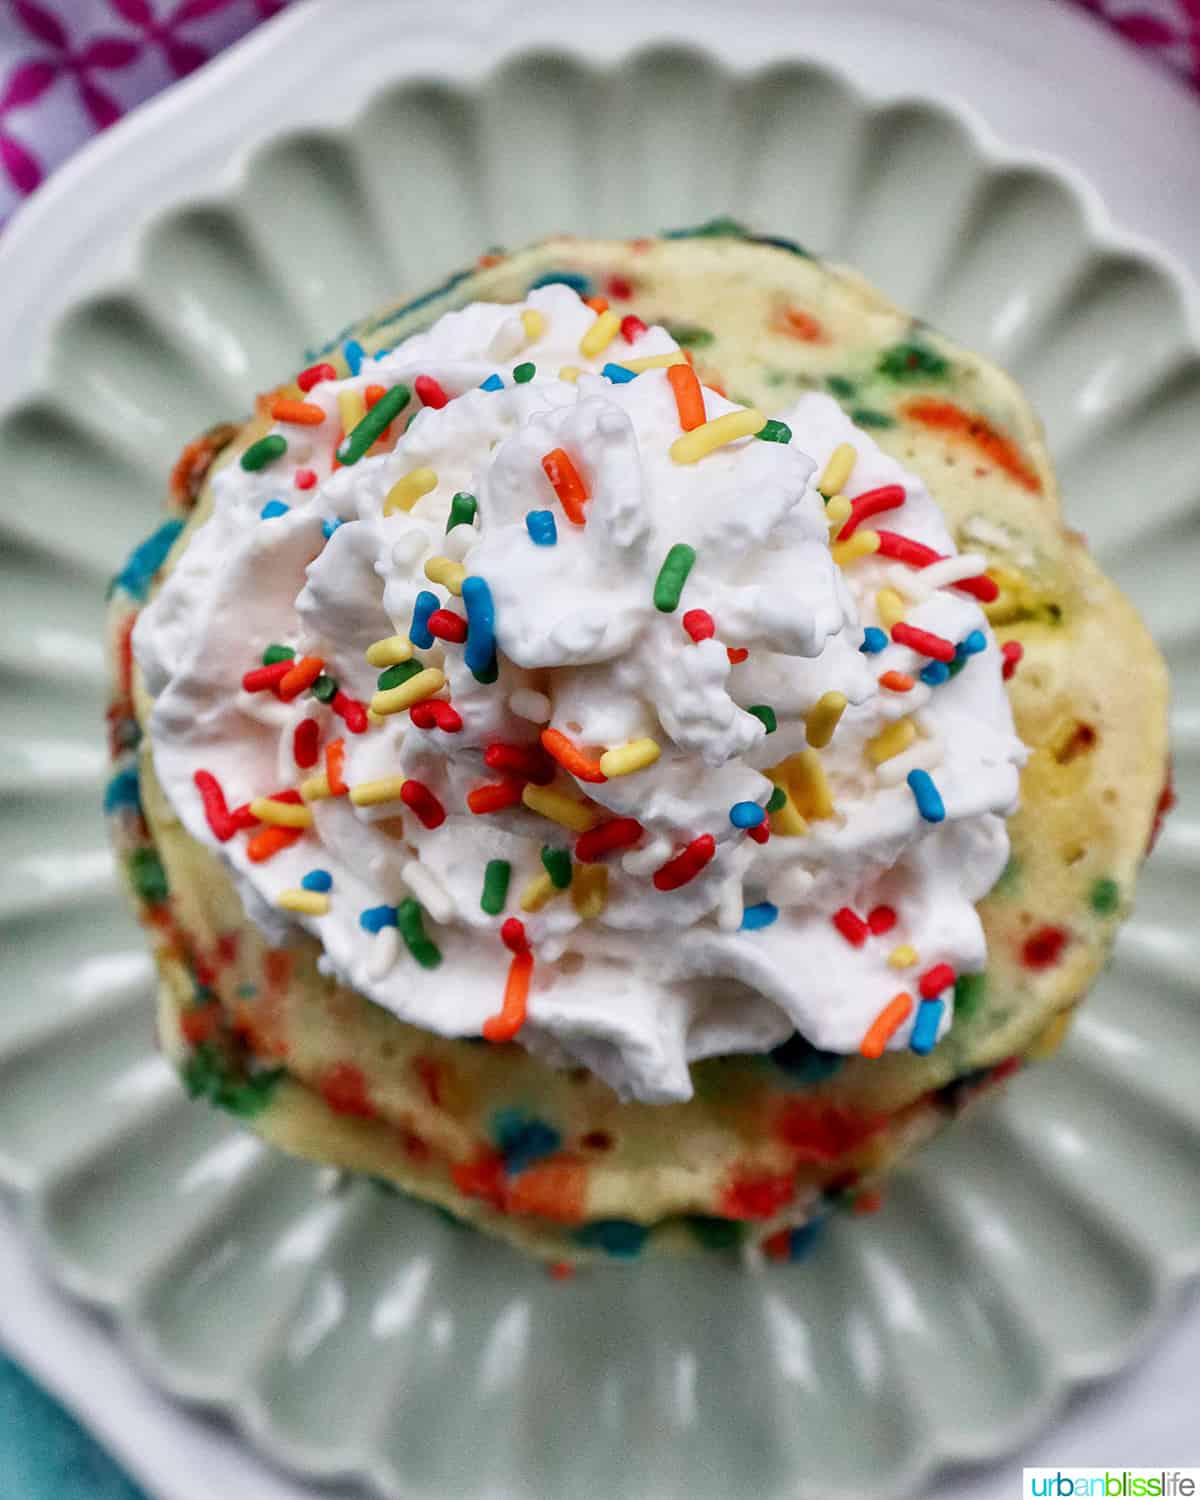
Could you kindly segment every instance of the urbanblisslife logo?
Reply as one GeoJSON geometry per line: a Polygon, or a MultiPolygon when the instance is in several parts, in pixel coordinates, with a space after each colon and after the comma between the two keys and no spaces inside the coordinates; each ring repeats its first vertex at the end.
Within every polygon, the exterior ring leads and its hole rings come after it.
{"type": "Polygon", "coordinates": [[[1165,1470],[1148,1468],[1126,1469],[1076,1468],[1066,1469],[1027,1469],[1023,1471],[1022,1497],[1062,1497],[1066,1500],[1074,1500],[1078,1497],[1111,1497],[1115,1500],[1133,1500],[1137,1497],[1200,1497],[1200,1468],[1165,1470]]]}

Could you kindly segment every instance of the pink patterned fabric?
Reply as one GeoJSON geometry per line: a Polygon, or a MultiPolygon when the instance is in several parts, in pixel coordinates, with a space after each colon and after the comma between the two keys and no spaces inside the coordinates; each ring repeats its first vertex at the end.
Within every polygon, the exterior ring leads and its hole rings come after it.
{"type": "MultiPolygon", "coordinates": [[[[189,72],[265,18],[283,9],[290,0],[0,0],[0,222],[62,161],[89,138],[143,100],[189,72]]],[[[1129,41],[1177,69],[1200,91],[1200,0],[1072,0],[1105,20],[1129,41]]]]}

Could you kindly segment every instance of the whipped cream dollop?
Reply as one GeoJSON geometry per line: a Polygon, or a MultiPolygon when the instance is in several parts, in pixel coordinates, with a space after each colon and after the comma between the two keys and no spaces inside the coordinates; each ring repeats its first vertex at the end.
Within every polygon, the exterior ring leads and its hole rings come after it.
{"type": "Polygon", "coordinates": [[[227,862],[249,915],[279,944],[303,928],[321,940],[324,969],[404,1020],[449,1036],[510,1036],[550,1062],[589,1066],[623,1096],[663,1102],[690,1097],[689,1062],[711,1055],[769,1050],[796,1031],[826,1051],[928,1050],[952,1021],[954,977],[985,967],[985,939],[974,907],[1003,870],[1023,755],[1003,688],[1000,655],[978,603],[983,559],[960,559],[930,494],[823,395],[808,395],[772,424],[690,379],[667,332],[596,310],[555,284],[514,305],[471,304],[359,367],[345,380],[318,369],[276,399],[270,435],[213,477],[214,507],[135,626],[134,649],[154,704],[150,728],[154,769],[187,830],[227,862]],[[818,488],[829,465],[867,518],[840,523],[847,504],[818,488]]]}

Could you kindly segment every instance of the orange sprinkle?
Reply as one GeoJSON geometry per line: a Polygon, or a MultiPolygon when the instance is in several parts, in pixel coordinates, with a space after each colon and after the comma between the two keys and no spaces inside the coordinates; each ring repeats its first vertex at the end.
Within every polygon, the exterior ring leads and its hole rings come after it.
{"type": "Polygon", "coordinates": [[[554,729],[544,729],[541,735],[541,741],[544,748],[564,769],[581,781],[596,783],[606,782],[607,778],[597,762],[585,755],[567,736],[554,729]]]}
{"type": "Polygon", "coordinates": [[[369,384],[364,391],[364,404],[368,411],[386,394],[387,388],[380,384],[369,384]]]}
{"type": "Polygon", "coordinates": [[[911,1013],[913,1006],[912,996],[905,992],[900,992],[879,1012],[860,1043],[860,1054],[867,1058],[876,1059],[882,1056],[888,1041],[911,1013]]]}
{"type": "Polygon", "coordinates": [[[345,742],[342,737],[328,743],[325,752],[325,760],[326,776],[331,796],[347,795],[348,787],[344,779],[345,749],[345,742]]]}
{"type": "Polygon", "coordinates": [[[488,1017],[483,1023],[482,1034],[488,1042],[499,1043],[512,1041],[526,1021],[528,991],[534,963],[533,952],[527,949],[514,955],[510,963],[501,1009],[498,1014],[488,1017]]]}
{"type": "Polygon", "coordinates": [[[668,367],[667,376],[674,394],[681,428],[685,431],[691,431],[703,425],[706,420],[703,392],[699,381],[691,366],[683,364],[668,367]]]}
{"type": "Polygon", "coordinates": [[[591,296],[583,299],[584,303],[598,315],[602,314],[609,310],[609,303],[608,299],[602,296],[591,296]]]}
{"type": "Polygon", "coordinates": [[[947,400],[931,397],[922,397],[908,401],[903,408],[904,415],[926,427],[961,437],[974,446],[985,457],[1012,477],[1025,489],[1040,494],[1043,485],[1037,473],[1028,463],[1015,442],[995,428],[981,415],[969,412],[947,400]]]}
{"type": "Polygon", "coordinates": [[[327,413],[317,404],[291,398],[282,397],[276,399],[271,406],[270,415],[276,421],[297,425],[316,426],[324,422],[327,413]]]}
{"type": "Polygon", "coordinates": [[[776,323],[777,330],[804,342],[817,343],[826,341],[826,333],[821,323],[814,317],[803,309],[792,304],[780,310],[776,323]]]}
{"type": "Polygon", "coordinates": [[[299,840],[303,835],[304,830],[272,825],[262,829],[251,837],[247,844],[247,855],[251,862],[259,863],[267,860],[299,840]]]}
{"type": "Polygon", "coordinates": [[[880,675],[878,681],[881,686],[893,692],[909,692],[915,685],[915,679],[908,674],[895,670],[889,670],[880,675]]]}
{"type": "Polygon", "coordinates": [[[575,1274],[575,1268],[570,1262],[560,1261],[549,1264],[548,1273],[552,1279],[560,1281],[571,1279],[575,1274]]]}
{"type": "Polygon", "coordinates": [[[277,689],[279,697],[285,701],[291,701],[311,685],[323,671],[324,664],[323,659],[315,657],[303,657],[295,665],[280,681],[277,689]]]}
{"type": "Polygon", "coordinates": [[[583,1220],[586,1200],[587,1166],[566,1156],[544,1160],[526,1168],[507,1184],[504,1207],[508,1213],[521,1216],[529,1215],[563,1224],[576,1224],[583,1220]]]}
{"type": "Polygon", "coordinates": [[[544,455],[541,461],[543,469],[569,520],[576,525],[584,525],[586,519],[583,506],[590,496],[585,484],[570,458],[563,449],[557,448],[544,455]]]}

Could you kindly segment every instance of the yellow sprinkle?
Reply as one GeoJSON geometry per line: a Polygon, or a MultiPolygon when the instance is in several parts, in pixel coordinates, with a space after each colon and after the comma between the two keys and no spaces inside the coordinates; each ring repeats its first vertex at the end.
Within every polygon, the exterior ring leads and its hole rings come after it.
{"type": "Polygon", "coordinates": [[[466,569],[459,563],[448,557],[436,556],[427,560],[424,569],[426,578],[435,583],[442,585],[455,595],[461,595],[463,580],[466,576],[466,569]]]}
{"type": "Polygon", "coordinates": [[[586,832],[594,826],[597,819],[597,810],[562,792],[528,783],[523,790],[522,799],[525,806],[547,818],[578,833],[586,832]]]}
{"type": "Polygon", "coordinates": [[[385,722],[384,716],[380,714],[372,708],[368,707],[367,714],[368,720],[372,726],[378,728],[385,722]]]}
{"type": "Polygon", "coordinates": [[[526,338],[530,342],[537,340],[544,334],[546,327],[546,321],[544,315],[536,309],[526,309],[520,315],[526,338]]]}
{"type": "Polygon", "coordinates": [[[255,798],[248,807],[252,816],[266,824],[290,828],[306,828],[312,825],[312,815],[310,810],[302,804],[285,803],[269,798],[255,798]]]}
{"type": "Polygon", "coordinates": [[[645,356],[633,359],[621,359],[622,367],[637,373],[641,373],[651,369],[663,368],[687,362],[684,354],[680,349],[664,354],[645,356]]]}
{"type": "Polygon", "coordinates": [[[786,791],[800,816],[810,820],[826,819],[833,815],[834,809],[824,769],[816,750],[810,748],[793,755],[766,772],[767,776],[786,791]]]}
{"type": "Polygon", "coordinates": [[[382,717],[401,712],[419,702],[436,694],[444,685],[446,680],[443,672],[435,668],[426,668],[399,686],[376,692],[371,699],[371,710],[382,717]]]}
{"type": "Polygon", "coordinates": [[[519,908],[526,912],[535,912],[540,910],[560,893],[559,888],[555,886],[548,873],[542,872],[531,880],[524,888],[519,899],[519,908]]]}
{"type": "Polygon", "coordinates": [[[853,470],[857,456],[856,450],[851,444],[841,443],[833,450],[817,487],[825,496],[833,496],[843,490],[853,470]]]}
{"type": "Polygon", "coordinates": [[[917,950],[910,945],[905,944],[894,948],[888,956],[888,962],[891,967],[901,969],[916,965],[919,960],[917,950]]]}
{"type": "Polygon", "coordinates": [[[878,551],[880,544],[878,533],[872,530],[864,529],[856,532],[846,541],[834,542],[831,549],[834,561],[842,567],[878,551]]]}
{"type": "Polygon", "coordinates": [[[314,915],[328,914],[330,907],[330,900],[327,894],[300,888],[288,888],[280,892],[276,899],[276,905],[282,909],[314,915]]]}
{"type": "Polygon", "coordinates": [[[772,835],[784,837],[798,837],[808,833],[808,823],[798,812],[787,791],[787,787],[781,782],[775,782],[787,794],[787,800],[783,807],[769,815],[772,835]]]}
{"type": "Polygon", "coordinates": [[[377,668],[384,668],[402,663],[412,658],[413,649],[411,642],[406,636],[395,635],[375,641],[366,649],[365,658],[369,664],[377,668]]]}
{"type": "Polygon", "coordinates": [[[819,749],[828,745],[848,703],[846,696],[840,692],[830,691],[822,695],[809,711],[805,718],[806,738],[809,745],[819,749]]]}
{"type": "Polygon", "coordinates": [[[409,512],[421,497],[435,489],[438,482],[437,474],[430,467],[422,467],[411,471],[396,482],[388,491],[384,501],[383,511],[384,515],[390,515],[398,511],[409,512]]]}
{"type": "Polygon", "coordinates": [[[766,420],[762,413],[753,408],[746,408],[717,417],[684,434],[673,442],[669,450],[671,458],[677,463],[689,464],[734,441],[754,434],[761,430],[766,420]]]}
{"type": "Polygon", "coordinates": [[[343,432],[348,435],[359,423],[366,414],[365,401],[362,393],[356,390],[345,390],[338,393],[337,400],[343,432]]]}
{"type": "Polygon", "coordinates": [[[327,798],[332,795],[326,774],[322,772],[305,779],[300,786],[300,793],[306,803],[327,798]]]}
{"type": "Polygon", "coordinates": [[[896,624],[903,620],[906,606],[904,600],[896,590],[889,588],[878,590],[875,596],[875,606],[881,624],[888,632],[896,624]]]}
{"type": "Polygon", "coordinates": [[[582,355],[587,358],[593,358],[602,353],[615,338],[620,329],[620,316],[613,311],[607,310],[597,316],[595,320],[580,342],[579,348],[582,355]]]}
{"type": "Polygon", "coordinates": [[[559,379],[569,383],[575,383],[581,371],[580,367],[572,365],[565,365],[559,368],[558,375],[559,379]]]}
{"type": "Polygon", "coordinates": [[[570,892],[573,905],[583,920],[593,920],[605,909],[608,898],[609,870],[603,863],[576,864],[570,892]]]}
{"type": "Polygon", "coordinates": [[[349,793],[350,801],[357,806],[372,806],[399,800],[406,777],[396,775],[375,780],[361,782],[351,787],[349,793]]]}
{"type": "Polygon", "coordinates": [[[912,744],[918,736],[914,723],[909,717],[894,722],[866,743],[866,753],[873,763],[877,766],[900,754],[912,744]]]}
{"type": "Polygon", "coordinates": [[[599,761],[600,769],[606,777],[615,778],[630,774],[653,764],[659,759],[661,752],[659,744],[653,738],[645,737],[604,751],[599,761]]]}
{"type": "Polygon", "coordinates": [[[825,513],[830,529],[831,535],[837,533],[849,518],[852,512],[851,502],[843,494],[837,494],[831,498],[825,508],[825,513]]]}

